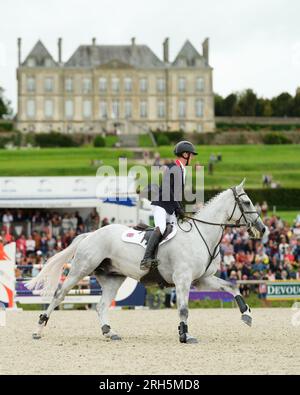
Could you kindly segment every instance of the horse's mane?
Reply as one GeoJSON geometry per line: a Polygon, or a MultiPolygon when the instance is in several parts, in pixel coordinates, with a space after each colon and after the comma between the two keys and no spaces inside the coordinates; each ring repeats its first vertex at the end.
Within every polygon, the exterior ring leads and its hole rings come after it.
{"type": "Polygon", "coordinates": [[[206,202],[205,203],[201,208],[194,213],[194,216],[198,215],[201,211],[201,214],[205,208],[206,209],[208,207],[216,200],[220,197],[220,195],[224,194],[227,190],[223,190],[225,191],[222,191],[212,197],[206,202]]]}

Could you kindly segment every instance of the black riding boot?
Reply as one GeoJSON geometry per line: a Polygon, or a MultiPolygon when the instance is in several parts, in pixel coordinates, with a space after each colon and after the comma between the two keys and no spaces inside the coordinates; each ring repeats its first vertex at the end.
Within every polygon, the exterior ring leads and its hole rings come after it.
{"type": "Polygon", "coordinates": [[[152,233],[148,241],[144,257],[142,261],[141,262],[140,268],[141,270],[145,270],[158,266],[159,262],[157,258],[155,258],[155,252],[158,245],[160,241],[162,236],[160,231],[158,227],[156,227],[152,233]]]}

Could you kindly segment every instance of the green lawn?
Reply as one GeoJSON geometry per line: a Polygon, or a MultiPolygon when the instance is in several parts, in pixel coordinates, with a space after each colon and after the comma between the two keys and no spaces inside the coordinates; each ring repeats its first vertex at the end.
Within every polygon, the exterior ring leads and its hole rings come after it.
{"type": "MultiPolygon", "coordinates": [[[[262,174],[271,174],[274,180],[280,183],[283,187],[300,188],[300,162],[299,145],[227,145],[225,146],[198,146],[199,155],[196,160],[205,166],[205,186],[212,188],[225,188],[238,183],[246,176],[246,187],[260,187],[262,174]],[[222,153],[223,160],[215,165],[214,175],[207,175],[207,166],[210,153],[222,153]]],[[[14,151],[0,150],[0,172],[2,176],[26,176],[95,175],[95,167],[91,166],[91,160],[97,159],[102,160],[105,165],[111,165],[117,167],[118,156],[127,155],[130,164],[134,164],[132,151],[130,149],[98,148],[82,147],[84,148],[64,148],[20,150],[14,151]]],[[[172,158],[172,146],[158,148],[162,158],[172,158]]]]}
{"type": "MultiPolygon", "coordinates": [[[[270,174],[276,182],[278,182],[284,187],[293,188],[300,188],[300,149],[299,145],[228,145],[224,146],[198,146],[198,150],[199,154],[197,160],[206,167],[205,178],[205,185],[214,188],[225,188],[238,183],[246,176],[246,187],[261,187],[262,174],[270,174]],[[214,173],[211,177],[207,173],[207,164],[211,153],[221,153],[223,158],[222,162],[216,164],[214,173]]],[[[171,147],[164,147],[159,150],[163,156],[170,156],[172,151],[171,147]]]]}
{"type": "MultiPolygon", "coordinates": [[[[285,221],[287,221],[289,225],[293,225],[294,221],[296,218],[299,213],[300,215],[300,209],[299,207],[299,211],[281,211],[279,210],[274,213],[285,221]]],[[[272,212],[272,210],[271,210],[269,214],[273,213],[272,212]]]]}

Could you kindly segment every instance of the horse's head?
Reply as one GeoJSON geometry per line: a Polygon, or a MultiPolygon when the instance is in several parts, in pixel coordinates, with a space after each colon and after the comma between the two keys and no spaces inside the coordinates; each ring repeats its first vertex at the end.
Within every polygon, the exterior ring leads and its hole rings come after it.
{"type": "Polygon", "coordinates": [[[228,213],[228,220],[238,225],[246,225],[250,237],[255,238],[262,238],[267,229],[260,217],[252,202],[247,194],[244,190],[245,178],[240,185],[231,188],[233,201],[233,206],[232,211],[228,213]]]}

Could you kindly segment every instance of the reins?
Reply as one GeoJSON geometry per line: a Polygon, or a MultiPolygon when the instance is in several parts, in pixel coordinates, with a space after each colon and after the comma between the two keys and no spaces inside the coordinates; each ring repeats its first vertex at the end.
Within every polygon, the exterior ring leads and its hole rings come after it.
{"type": "MultiPolygon", "coordinates": [[[[236,191],[236,187],[231,188],[235,199],[235,204],[231,216],[227,219],[230,221],[234,214],[237,206],[239,207],[241,214],[240,218],[236,222],[235,224],[229,223],[216,223],[203,220],[189,216],[185,215],[183,217],[192,220],[193,224],[204,243],[207,249],[210,258],[207,266],[205,271],[207,271],[210,266],[212,262],[220,253],[220,249],[219,247],[221,243],[223,237],[224,231],[226,227],[234,228],[238,228],[245,227],[248,229],[255,224],[258,218],[259,218],[259,214],[255,211],[245,211],[239,198],[247,194],[244,192],[238,195],[236,191]],[[209,247],[205,239],[197,225],[197,222],[213,226],[220,226],[222,229],[221,237],[220,238],[212,253],[211,252],[209,247]],[[254,214],[257,213],[257,219],[253,222],[248,222],[245,214],[254,214]],[[243,217],[245,223],[239,223],[243,217]]],[[[192,228],[192,223],[188,222],[191,226],[188,231],[183,230],[178,223],[180,229],[185,232],[190,232],[192,228]]]]}

